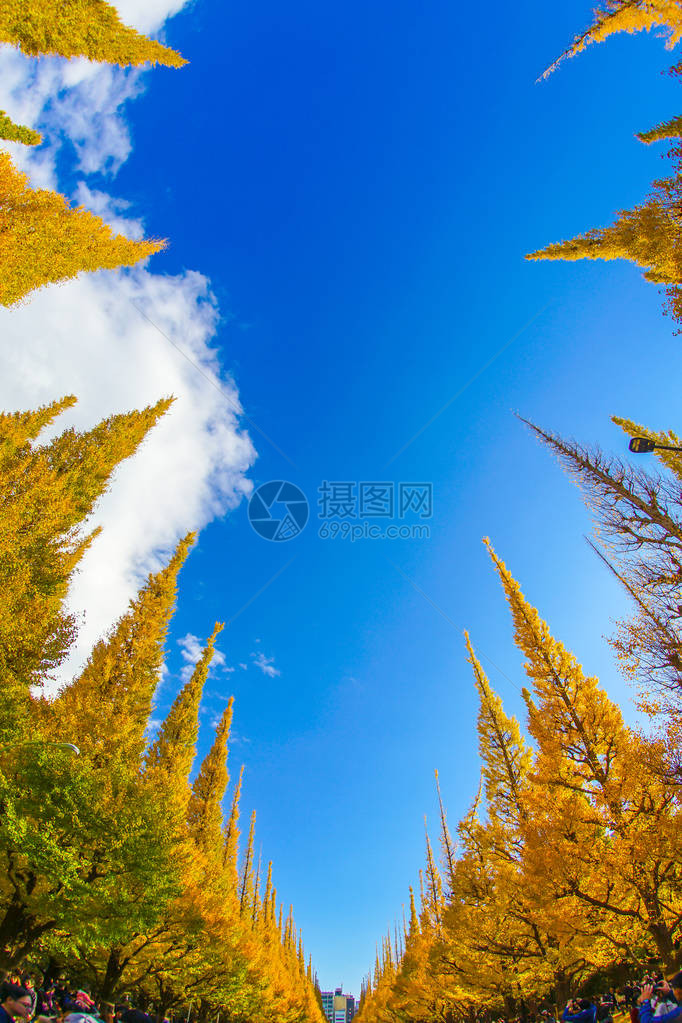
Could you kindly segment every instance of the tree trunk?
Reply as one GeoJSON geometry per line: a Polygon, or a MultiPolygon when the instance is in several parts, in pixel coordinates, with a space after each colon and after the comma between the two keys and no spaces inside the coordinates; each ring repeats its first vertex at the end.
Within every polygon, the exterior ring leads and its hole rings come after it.
{"type": "Polygon", "coordinates": [[[101,992],[101,997],[107,1001],[111,1001],[120,980],[124,967],[121,962],[121,951],[119,947],[115,946],[110,951],[104,978],[102,983],[101,992]]]}
{"type": "Polygon", "coordinates": [[[62,968],[54,956],[50,956],[49,960],[44,972],[43,988],[47,989],[58,976],[62,968]]]}
{"type": "Polygon", "coordinates": [[[648,928],[654,940],[661,959],[664,965],[664,973],[670,973],[675,972],[678,966],[680,956],[679,949],[675,949],[672,936],[667,927],[663,924],[659,924],[651,923],[648,928]]]}
{"type": "Polygon", "coordinates": [[[56,926],[55,921],[45,921],[39,924],[36,918],[15,892],[11,901],[0,924],[0,969],[11,970],[17,966],[42,934],[56,926]]]}
{"type": "Polygon", "coordinates": [[[563,970],[555,971],[554,979],[555,987],[555,1002],[558,1014],[560,1017],[571,993],[571,980],[568,978],[563,970]]]}

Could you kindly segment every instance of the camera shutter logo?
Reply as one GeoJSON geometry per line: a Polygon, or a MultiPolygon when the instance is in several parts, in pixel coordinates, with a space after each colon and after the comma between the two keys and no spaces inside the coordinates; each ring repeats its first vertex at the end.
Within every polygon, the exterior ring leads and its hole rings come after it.
{"type": "Polygon", "coordinates": [[[253,529],[264,539],[275,542],[282,542],[292,539],[300,534],[308,521],[309,507],[305,494],[295,485],[289,482],[278,480],[263,484],[256,489],[248,504],[248,518],[253,529]]]}

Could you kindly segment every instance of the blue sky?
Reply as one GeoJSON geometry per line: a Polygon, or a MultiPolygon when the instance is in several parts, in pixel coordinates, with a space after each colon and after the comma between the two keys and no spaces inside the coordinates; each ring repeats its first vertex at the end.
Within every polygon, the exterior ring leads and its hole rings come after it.
{"type": "MultiPolygon", "coordinates": [[[[615,38],[569,62],[542,85],[534,80],[590,18],[590,4],[495,3],[476,10],[442,0],[325,4],[199,0],[167,23],[166,38],[191,61],[183,71],[158,70],[146,77],[146,92],[126,107],[134,148],[114,181],[90,181],[131,202],[130,215],[144,217],[147,235],[169,237],[170,249],[152,262],[156,274],[198,270],[209,278],[223,318],[215,341],[226,382],[234,379],[248,418],[286,454],[287,460],[252,426],[246,426],[259,455],[249,475],[255,484],[287,478],[303,489],[314,507],[321,480],[422,480],[434,484],[429,540],[320,540],[314,514],[302,535],[287,543],[265,543],[248,525],[245,503],[206,526],[181,578],[181,597],[170,646],[170,667],[182,670],[181,637],[209,635],[215,620],[232,621],[219,641],[225,658],[208,685],[200,751],[210,743],[210,722],[232,692],[235,698],[233,773],[245,762],[244,816],[255,806],[264,860],[273,859],[279,895],[294,911],[324,988],[340,985],[356,994],[383,932],[401,912],[424,856],[424,813],[436,838],[435,767],[453,825],[477,789],[476,703],[461,632],[466,627],[507,709],[520,714],[523,675],[502,593],[480,541],[487,534],[559,638],[631,709],[630,693],[617,674],[603,637],[624,605],[616,587],[582,540],[591,525],[575,487],[512,415],[516,411],[551,429],[624,453],[627,444],[608,416],[619,413],[659,428],[678,427],[680,348],[655,290],[630,264],[526,263],[523,253],[610,221],[615,210],[635,204],[664,170],[661,148],[642,146],[632,135],[678,112],[679,87],[661,72],[674,61],[656,37],[615,38]]],[[[174,695],[172,680],[160,692],[161,713],[174,695]]]]}
{"type": "Polygon", "coordinates": [[[602,637],[623,605],[619,594],[582,539],[590,524],[575,488],[511,414],[514,409],[546,426],[624,452],[625,442],[608,417],[619,412],[659,428],[677,425],[679,348],[655,291],[627,264],[527,264],[523,253],[601,223],[643,197],[650,180],[662,172],[661,150],[640,145],[632,134],[678,111],[676,86],[659,73],[673,61],[656,38],[620,38],[586,53],[539,86],[534,79],[589,18],[589,5],[495,4],[476,12],[446,2],[325,5],[201,1],[169,23],[168,37],[192,62],[182,73],[158,73],[130,112],[135,148],[116,185],[145,212],[148,231],[172,239],[156,270],[196,267],[209,276],[225,319],[219,335],[223,368],[236,378],[247,413],[293,461],[291,466],[256,431],[255,483],[290,478],[314,501],[321,480],[423,479],[434,483],[434,513],[430,540],[357,542],[318,540],[316,519],[290,544],[267,544],[248,528],[245,505],[206,528],[184,574],[175,634],[207,634],[214,619],[231,619],[277,572],[284,570],[229,626],[220,644],[234,673],[216,673],[212,691],[236,694],[234,766],[246,762],[243,808],[256,807],[264,859],[273,858],[280,894],[293,905],[324,988],[340,984],[357,994],[377,941],[400,909],[423,861],[423,814],[435,831],[434,767],[453,823],[470,803],[477,785],[476,705],[460,629],[467,627],[507,708],[520,713],[521,669],[502,595],[479,539],[487,534],[555,631],[619,699],[630,700],[602,637]],[[388,468],[385,463],[531,319],[531,324],[388,468]],[[255,666],[261,651],[280,673],[270,678],[255,666]],[[446,621],[401,573],[413,580],[457,627],[446,621]]]}

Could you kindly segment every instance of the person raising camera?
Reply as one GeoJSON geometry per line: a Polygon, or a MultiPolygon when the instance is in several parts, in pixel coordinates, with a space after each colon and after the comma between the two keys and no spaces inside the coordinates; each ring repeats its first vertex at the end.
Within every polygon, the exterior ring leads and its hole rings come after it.
{"type": "Polygon", "coordinates": [[[596,1006],[588,999],[572,999],[568,1001],[562,1015],[562,1020],[566,1023],[596,1023],[597,1013],[596,1006]]]}
{"type": "Polygon", "coordinates": [[[663,980],[653,984],[645,984],[642,988],[638,1001],[640,1023],[652,1023],[652,1019],[659,1023],[672,1023],[678,1019],[682,1022],[682,972],[678,972],[669,982],[663,980]]]}

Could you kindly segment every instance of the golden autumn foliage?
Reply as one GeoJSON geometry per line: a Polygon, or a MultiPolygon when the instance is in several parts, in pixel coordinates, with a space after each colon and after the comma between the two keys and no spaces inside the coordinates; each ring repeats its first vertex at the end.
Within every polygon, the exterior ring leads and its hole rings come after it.
{"type": "Polygon", "coordinates": [[[52,699],[35,692],[68,652],[75,625],[63,606],[69,579],[93,536],[83,529],[98,497],[107,489],[114,467],[134,450],[171,402],[110,418],[87,433],[68,430],[41,447],[38,435],[74,401],[71,397],[35,411],[0,415],[0,568],[0,731],[0,804],[3,820],[0,842],[0,968],[40,964],[53,957],[108,999],[126,989],[165,1013],[197,1003],[202,1020],[220,1013],[243,1023],[324,1023],[291,909],[284,920],[269,866],[266,881],[255,855],[255,814],[240,863],[238,822],[242,773],[230,794],[231,812],[222,813],[229,777],[226,763],[233,701],[216,723],[213,743],[192,784],[201,699],[221,625],[216,625],[204,650],[155,735],[149,735],[155,697],[163,669],[167,635],[177,596],[177,575],[193,542],[192,534],[182,540],[166,566],[150,577],[126,613],[96,646],[80,675],[52,699]],[[65,744],[76,741],[78,756],[65,744]]]}
{"type": "Polygon", "coordinates": [[[593,229],[570,240],[549,245],[528,255],[528,260],[559,260],[600,259],[605,260],[626,259],[643,268],[645,280],[668,286],[677,286],[682,280],[682,239],[679,228],[679,215],[675,207],[660,196],[652,196],[647,202],[629,211],[620,211],[613,226],[593,229]]]}
{"type": "Polygon", "coordinates": [[[37,145],[41,143],[42,139],[41,135],[37,132],[27,127],[17,124],[2,110],[0,110],[0,139],[18,142],[28,145],[37,145]]]}
{"type": "MultiPolygon", "coordinates": [[[[678,322],[682,322],[682,241],[680,229],[682,206],[682,117],[676,116],[636,135],[645,145],[667,139],[673,140],[668,155],[673,161],[672,175],[653,182],[653,189],[644,202],[629,210],[620,210],[612,226],[592,229],[568,240],[548,245],[527,255],[529,260],[627,259],[642,268],[646,280],[662,285],[667,300],[666,308],[678,322]]],[[[595,10],[595,19],[591,27],[575,39],[571,47],[545,72],[544,77],[551,73],[564,57],[575,55],[591,43],[602,41],[614,33],[624,31],[630,33],[658,28],[667,39],[668,48],[675,46],[682,37],[682,4],[677,0],[607,0],[595,10]]],[[[679,78],[682,73],[682,62],[669,69],[672,75],[679,78]]]]}
{"type": "Polygon", "coordinates": [[[34,443],[41,431],[76,400],[70,396],[29,414],[0,414],[0,492],[3,500],[0,527],[0,675],[11,719],[24,711],[32,686],[40,686],[65,657],[73,637],[74,621],[64,610],[63,603],[71,576],[94,535],[79,531],[121,460],[132,455],[154,424],[169,406],[170,400],[159,402],[155,407],[109,418],[84,435],[68,429],[43,446],[34,443]]]}
{"type": "Polygon", "coordinates": [[[637,138],[641,141],[647,144],[669,138],[679,138],[682,134],[682,116],[677,116],[657,125],[653,128],[646,131],[637,133],[637,138]]]}
{"type": "Polygon", "coordinates": [[[195,754],[198,734],[198,714],[203,690],[215,649],[215,641],[223,625],[216,624],[204,650],[191,675],[176,698],[154,741],[145,755],[145,773],[150,776],[161,774],[165,775],[164,782],[181,804],[183,817],[186,815],[190,794],[188,779],[195,754]]]}
{"type": "MultiPolygon", "coordinates": [[[[122,236],[115,236],[103,220],[81,207],[73,209],[63,196],[49,190],[29,188],[26,176],[15,169],[7,153],[0,153],[0,304],[11,306],[36,289],[48,284],[73,278],[81,272],[132,265],[163,248],[163,241],[132,241],[122,236]]],[[[114,6],[103,0],[0,0],[0,43],[13,45],[29,56],[56,55],[68,58],[80,57],[127,66],[150,63],[178,67],[187,63],[179,54],[122,23],[114,6]]],[[[4,111],[0,111],[0,139],[34,145],[42,141],[40,134],[30,128],[15,124],[4,111]]]]}
{"type": "MultiPolygon", "coordinates": [[[[679,452],[660,451],[659,456],[672,479],[651,475],[532,427],[575,477],[596,517],[599,540],[634,603],[635,617],[630,624],[629,675],[638,688],[642,708],[663,724],[650,733],[632,728],[596,678],[585,673],[573,654],[555,637],[487,540],[487,547],[509,605],[518,647],[524,655],[529,688],[524,690],[527,739],[517,721],[506,714],[466,636],[468,654],[479,699],[478,728],[482,786],[452,839],[441,800],[441,866],[436,863],[428,838],[419,917],[412,902],[404,949],[385,941],[364,987],[359,1023],[471,1019],[483,1010],[508,1019],[541,1005],[560,1009],[580,984],[621,963],[658,961],[666,972],[679,969],[682,959],[682,817],[679,713],[682,702],[679,613],[680,553],[682,546],[681,464],[679,452]]],[[[650,431],[622,418],[615,420],[628,435],[647,436],[661,443],[679,443],[675,433],[650,431]]]]}
{"type": "Polygon", "coordinates": [[[542,77],[546,77],[553,72],[562,60],[576,55],[592,43],[602,42],[610,36],[619,32],[634,33],[659,29],[666,39],[666,45],[671,49],[682,37],[682,6],[678,0],[605,0],[594,10],[594,21],[588,29],[576,37],[571,45],[544,73],[542,77]]]}
{"type": "Polygon", "coordinates": [[[491,555],[507,597],[516,630],[515,641],[527,658],[526,669],[534,692],[524,694],[528,710],[528,727],[537,749],[534,763],[530,825],[526,827],[528,843],[532,845],[531,872],[559,887],[562,898],[600,912],[603,936],[617,949],[633,958],[639,945],[647,944],[669,971],[676,965],[675,943],[682,917],[682,833],[677,783],[659,770],[662,752],[656,739],[649,740],[625,725],[619,708],[611,701],[594,677],[585,676],[575,658],[553,636],[492,548],[491,555]]]}
{"type": "Polygon", "coordinates": [[[208,858],[217,856],[222,870],[225,860],[222,833],[223,816],[221,807],[229,781],[229,774],[227,768],[228,744],[233,712],[233,697],[229,698],[228,704],[217,724],[213,745],[203,762],[193,784],[187,811],[187,820],[195,843],[208,858]]]}
{"type": "Polygon", "coordinates": [[[109,636],[96,644],[82,673],[49,704],[55,736],[62,727],[64,720],[76,723],[83,737],[79,744],[94,760],[110,763],[115,759],[138,763],[146,745],[145,733],[162,667],[166,636],[177,593],[177,577],[193,541],[192,534],[181,542],[167,566],[159,572],[149,576],[148,581],[109,636]],[[116,722],[116,729],[100,729],[99,722],[103,719],[116,722]]]}
{"type": "MultiPolygon", "coordinates": [[[[106,919],[113,934],[119,925],[109,906],[114,892],[141,908],[131,919],[145,918],[147,909],[140,900],[140,892],[167,887],[168,875],[162,865],[168,849],[163,829],[148,798],[113,800],[113,792],[126,793],[126,771],[108,761],[104,772],[96,757],[81,756],[74,765],[69,750],[57,751],[48,744],[80,733],[84,723],[79,716],[54,722],[55,706],[35,694],[65,657],[75,633],[75,622],[63,607],[70,578],[95,534],[82,531],[98,498],[106,490],[115,466],[132,454],[171,402],[163,401],[153,408],[111,417],[86,433],[66,430],[45,445],[37,443],[41,431],[76,400],[70,397],[34,412],[0,415],[1,565],[0,689],[3,756],[0,760],[0,796],[4,813],[0,856],[4,859],[0,892],[0,958],[5,966],[60,928],[73,913],[74,900],[82,905],[82,919],[95,932],[98,920],[106,919]],[[134,855],[134,831],[145,834],[153,846],[144,862],[134,855]],[[109,849],[111,871],[101,870],[103,849],[109,849]],[[33,744],[25,746],[18,737],[29,735],[33,744]],[[111,836],[121,828],[117,843],[111,836]],[[107,805],[116,811],[107,817],[107,805]]],[[[93,723],[95,735],[101,733],[102,713],[93,723]]]]}
{"type": "Polygon", "coordinates": [[[80,56],[96,61],[108,62],[124,66],[148,63],[179,67],[187,63],[179,54],[122,23],[114,6],[102,0],[0,0],[0,41],[16,46],[29,55],[34,56],[54,54],[69,58],[80,56]]]}
{"type": "Polygon", "coordinates": [[[97,216],[80,207],[73,209],[62,195],[48,190],[29,188],[26,175],[15,169],[7,153],[0,153],[0,305],[12,305],[34,290],[47,284],[76,277],[80,272],[133,265],[165,247],[164,241],[132,241],[122,236],[115,236],[107,225],[97,216]]]}
{"type": "Polygon", "coordinates": [[[644,202],[630,210],[620,211],[610,227],[592,229],[569,240],[551,244],[526,256],[530,260],[626,259],[643,268],[645,280],[663,285],[667,300],[667,309],[678,322],[682,322],[682,235],[680,231],[680,217],[682,209],[682,144],[680,140],[682,120],[676,117],[638,135],[641,141],[648,143],[668,138],[675,140],[668,154],[673,159],[673,172],[671,176],[655,181],[653,190],[644,202]]]}

